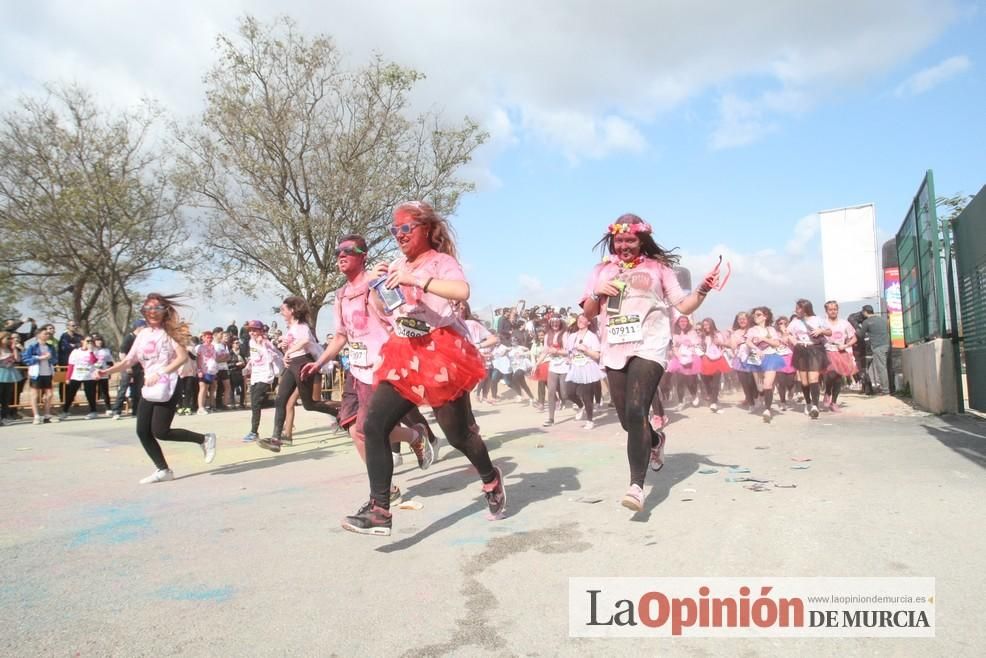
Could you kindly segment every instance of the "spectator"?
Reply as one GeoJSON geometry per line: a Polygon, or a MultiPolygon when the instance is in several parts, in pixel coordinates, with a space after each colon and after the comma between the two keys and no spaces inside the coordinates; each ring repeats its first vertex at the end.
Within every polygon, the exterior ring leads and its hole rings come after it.
{"type": "Polygon", "coordinates": [[[12,334],[16,334],[19,338],[21,345],[25,345],[33,338],[37,331],[37,324],[33,318],[28,317],[21,319],[12,319],[5,322],[3,330],[12,334]],[[29,325],[28,331],[18,331],[18,329],[22,329],[25,324],[29,325]]]}
{"type": "Polygon", "coordinates": [[[6,425],[15,418],[12,409],[16,404],[15,395],[16,384],[23,378],[16,368],[20,360],[20,350],[17,344],[17,335],[4,330],[0,335],[0,425],[6,425]]]}
{"type": "Polygon", "coordinates": [[[890,340],[887,320],[881,315],[876,315],[872,306],[865,304],[862,308],[864,319],[861,325],[862,336],[869,344],[872,355],[872,362],[870,366],[870,378],[879,389],[881,393],[889,393],[890,388],[888,368],[888,357],[890,345],[890,340]]]}
{"type": "Polygon", "coordinates": [[[33,424],[37,425],[46,422],[58,421],[51,417],[52,382],[54,371],[54,365],[57,361],[57,349],[53,343],[53,329],[52,325],[46,325],[38,333],[35,340],[31,341],[24,351],[23,360],[28,367],[28,376],[32,390],[31,404],[34,417],[33,424]]]}
{"type": "Polygon", "coordinates": [[[83,388],[90,412],[85,419],[97,419],[96,407],[95,382],[93,376],[96,357],[92,349],[93,343],[91,336],[85,336],[82,341],[81,345],[70,353],[68,361],[67,393],[64,398],[60,418],[64,420],[69,417],[69,412],[79,388],[83,388]]]}
{"type": "MultiPolygon", "coordinates": [[[[102,336],[98,334],[93,334],[92,338],[93,342],[93,353],[96,360],[95,369],[100,370],[106,369],[114,364],[113,351],[106,347],[102,336]]],[[[103,397],[105,403],[107,416],[112,415],[108,376],[104,376],[95,380],[96,392],[96,398],[103,397]]]]}

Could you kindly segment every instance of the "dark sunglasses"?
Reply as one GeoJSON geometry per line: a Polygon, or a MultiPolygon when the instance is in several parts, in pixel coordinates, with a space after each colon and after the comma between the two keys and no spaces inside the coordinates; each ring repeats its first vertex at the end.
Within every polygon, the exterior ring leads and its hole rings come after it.
{"type": "Polygon", "coordinates": [[[390,229],[392,236],[396,237],[400,234],[407,235],[411,233],[414,229],[424,224],[417,222],[411,222],[398,226],[392,226],[390,229]]]}
{"type": "Polygon", "coordinates": [[[334,251],[336,257],[343,255],[364,255],[366,252],[358,246],[353,246],[351,247],[346,247],[336,248],[334,251]]]}
{"type": "Polygon", "coordinates": [[[162,312],[166,310],[166,307],[163,305],[146,305],[141,307],[141,311],[145,313],[148,312],[162,312]]]}

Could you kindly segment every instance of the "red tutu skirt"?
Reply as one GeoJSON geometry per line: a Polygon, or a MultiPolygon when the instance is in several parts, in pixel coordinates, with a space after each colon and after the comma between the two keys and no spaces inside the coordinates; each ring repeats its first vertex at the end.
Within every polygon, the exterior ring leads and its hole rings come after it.
{"type": "Polygon", "coordinates": [[[853,353],[850,351],[843,352],[839,351],[826,351],[826,355],[828,360],[828,365],[825,371],[832,371],[836,372],[840,375],[848,377],[856,373],[857,369],[853,353]]]}
{"type": "Polygon", "coordinates": [[[538,365],[534,371],[531,377],[534,381],[543,382],[547,382],[548,378],[548,371],[549,365],[547,361],[545,361],[538,365]]]}
{"type": "Polygon", "coordinates": [[[710,376],[719,373],[725,374],[731,371],[732,369],[727,359],[723,357],[716,359],[711,359],[703,355],[701,358],[700,373],[701,375],[710,376]]]}
{"type": "Polygon", "coordinates": [[[426,404],[434,408],[440,407],[468,392],[487,375],[483,360],[475,346],[450,328],[437,328],[422,337],[408,338],[393,335],[384,345],[381,351],[382,359],[374,374],[374,383],[388,382],[409,401],[417,405],[426,404]]]}

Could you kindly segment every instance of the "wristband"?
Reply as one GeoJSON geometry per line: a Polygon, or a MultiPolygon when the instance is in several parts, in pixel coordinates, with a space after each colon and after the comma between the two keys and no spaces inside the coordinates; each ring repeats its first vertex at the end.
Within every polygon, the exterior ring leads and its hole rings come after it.
{"type": "Polygon", "coordinates": [[[429,277],[425,283],[422,287],[423,292],[427,293],[428,292],[428,288],[434,277],[429,277]]]}

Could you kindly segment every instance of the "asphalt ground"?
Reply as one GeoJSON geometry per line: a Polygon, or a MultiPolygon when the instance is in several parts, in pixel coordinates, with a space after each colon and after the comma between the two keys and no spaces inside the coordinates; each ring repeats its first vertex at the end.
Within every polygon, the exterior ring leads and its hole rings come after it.
{"type": "MultiPolygon", "coordinates": [[[[521,404],[476,405],[476,414],[492,457],[506,475],[508,518],[488,522],[478,479],[463,456],[443,443],[440,461],[422,472],[407,450],[394,480],[421,509],[395,511],[392,537],[358,536],[341,530],[339,521],[367,498],[366,473],[346,434],[324,431],[324,417],[298,409],[294,446],[275,456],[241,440],[249,425],[249,411],[176,418],[175,426],[219,433],[218,458],[208,466],[195,444],[163,444],[177,480],[153,485],[136,484],[154,470],[134,435],[132,419],[81,419],[41,426],[19,423],[0,430],[0,654],[12,656],[232,656],[346,656],[793,655],[984,655],[986,636],[981,618],[986,450],[986,424],[972,417],[930,417],[893,398],[864,398],[847,393],[844,411],[811,421],[799,412],[782,413],[769,425],[731,405],[717,415],[702,407],[673,414],[664,471],[648,474],[645,513],[635,514],[618,505],[629,481],[624,437],[610,409],[589,432],[564,409],[553,428],[541,428],[542,414],[521,404]],[[935,576],[937,636],[933,639],[587,639],[568,636],[568,578],[576,576],[935,576]],[[730,467],[748,467],[750,476],[770,481],[762,492],[728,480],[730,467]]],[[[273,410],[265,410],[261,431],[270,430],[273,410]]]]}

